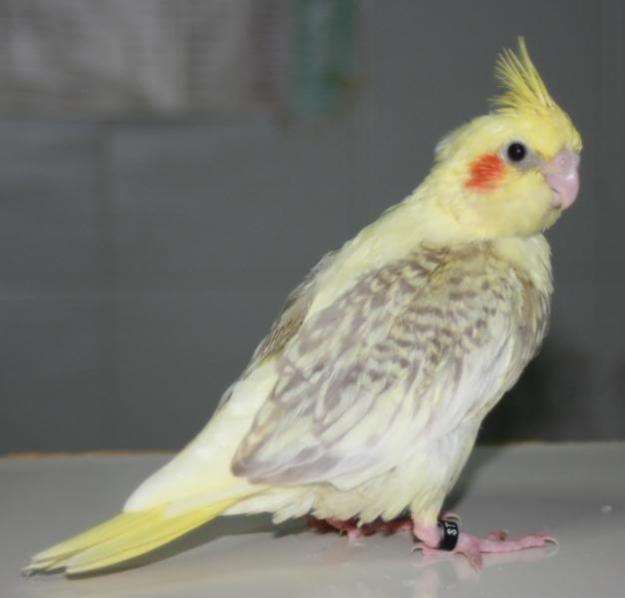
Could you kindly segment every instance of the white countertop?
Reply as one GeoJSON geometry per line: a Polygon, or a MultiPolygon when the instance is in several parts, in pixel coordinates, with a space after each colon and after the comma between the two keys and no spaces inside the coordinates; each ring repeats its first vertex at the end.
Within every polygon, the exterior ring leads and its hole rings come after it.
{"type": "Polygon", "coordinates": [[[477,575],[460,556],[451,556],[440,562],[425,563],[419,553],[413,552],[409,535],[375,536],[354,543],[333,534],[320,535],[305,529],[300,521],[273,528],[266,517],[225,517],[150,558],[151,565],[97,577],[69,580],[57,574],[22,578],[19,571],[33,553],[114,514],[137,483],[168,458],[163,455],[98,455],[0,459],[0,597],[15,597],[231,597],[240,596],[269,597],[403,597],[470,596],[506,598],[621,597],[625,595],[625,442],[557,445],[528,444],[476,450],[451,507],[461,515],[466,530],[483,534],[493,529],[506,528],[513,535],[537,531],[551,532],[559,541],[559,548],[535,549],[509,555],[486,556],[484,570],[477,575]]]}

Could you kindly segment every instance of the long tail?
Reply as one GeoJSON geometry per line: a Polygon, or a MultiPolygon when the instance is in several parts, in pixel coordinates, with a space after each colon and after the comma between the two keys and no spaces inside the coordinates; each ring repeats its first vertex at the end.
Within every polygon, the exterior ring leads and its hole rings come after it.
{"type": "Polygon", "coordinates": [[[46,550],[34,556],[29,566],[25,568],[24,573],[48,572],[64,569],[67,575],[81,574],[99,571],[130,560],[147,553],[179,537],[197,527],[215,518],[240,499],[236,498],[228,498],[210,505],[172,516],[167,514],[165,507],[156,507],[148,510],[136,512],[126,512],[46,550]]]}

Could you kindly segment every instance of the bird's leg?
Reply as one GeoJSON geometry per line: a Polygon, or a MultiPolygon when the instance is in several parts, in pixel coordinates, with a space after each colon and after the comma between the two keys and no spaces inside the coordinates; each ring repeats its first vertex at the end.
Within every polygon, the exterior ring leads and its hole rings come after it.
{"type": "Polygon", "coordinates": [[[380,533],[388,535],[403,531],[412,531],[413,527],[412,519],[408,516],[401,516],[389,521],[385,521],[381,519],[377,519],[369,523],[359,525],[357,517],[347,520],[341,520],[333,518],[321,519],[309,516],[307,522],[309,527],[321,533],[334,532],[345,534],[351,539],[372,535],[376,533],[380,533]]]}
{"type": "Polygon", "coordinates": [[[357,539],[367,535],[374,533],[369,531],[365,526],[358,526],[358,521],[355,517],[347,520],[342,520],[335,518],[319,519],[313,516],[308,516],[307,523],[309,527],[320,533],[336,532],[342,535],[346,535],[351,539],[357,539]]]}
{"type": "Polygon", "coordinates": [[[387,535],[391,535],[399,532],[408,531],[412,532],[413,528],[413,522],[410,516],[406,515],[407,516],[401,516],[391,520],[387,521],[379,519],[368,525],[375,526],[375,530],[387,535]]]}
{"type": "Polygon", "coordinates": [[[478,570],[482,568],[482,554],[489,553],[507,553],[524,549],[544,546],[549,542],[556,543],[555,539],[546,533],[539,533],[527,535],[517,539],[509,539],[506,531],[500,530],[490,533],[483,539],[461,531],[458,523],[450,519],[441,519],[438,524],[425,523],[414,521],[413,532],[419,543],[416,548],[421,550],[424,556],[439,556],[445,553],[458,553],[466,557],[471,565],[478,570]]]}
{"type": "Polygon", "coordinates": [[[320,533],[337,532],[342,535],[347,535],[350,540],[357,539],[371,534],[376,532],[370,532],[363,526],[358,527],[358,521],[355,517],[347,520],[340,520],[335,518],[319,519],[310,515],[307,519],[307,523],[309,527],[320,533]]]}

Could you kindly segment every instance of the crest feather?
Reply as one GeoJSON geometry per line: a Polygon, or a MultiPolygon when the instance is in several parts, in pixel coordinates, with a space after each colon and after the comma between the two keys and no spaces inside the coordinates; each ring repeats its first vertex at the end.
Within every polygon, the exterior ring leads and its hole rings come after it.
{"type": "Polygon", "coordinates": [[[542,113],[558,107],[551,97],[540,75],[531,60],[523,37],[518,37],[518,54],[508,49],[503,50],[496,64],[495,73],[497,78],[505,91],[493,100],[495,107],[500,111],[530,111],[542,113]]]}

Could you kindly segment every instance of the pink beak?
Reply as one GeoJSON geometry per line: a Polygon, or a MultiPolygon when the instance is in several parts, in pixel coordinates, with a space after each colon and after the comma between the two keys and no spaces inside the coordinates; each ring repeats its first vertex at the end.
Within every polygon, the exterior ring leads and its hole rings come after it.
{"type": "Polygon", "coordinates": [[[547,182],[555,194],[553,205],[556,208],[566,209],[572,205],[578,195],[579,187],[579,176],[578,169],[580,160],[579,155],[570,150],[562,150],[550,161],[543,166],[542,172],[547,182]]]}

